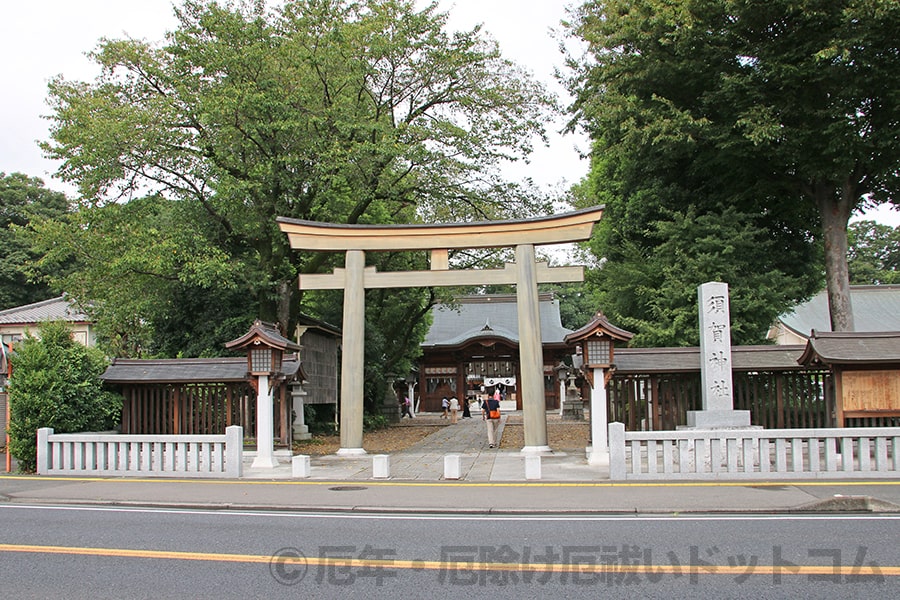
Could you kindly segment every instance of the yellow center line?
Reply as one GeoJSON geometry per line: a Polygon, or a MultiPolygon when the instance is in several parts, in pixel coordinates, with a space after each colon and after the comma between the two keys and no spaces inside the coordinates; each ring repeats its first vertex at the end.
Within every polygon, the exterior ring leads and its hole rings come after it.
{"type": "Polygon", "coordinates": [[[210,553],[137,549],[0,544],[0,552],[91,556],[243,563],[253,564],[273,563],[285,566],[309,566],[337,568],[455,571],[494,571],[591,574],[613,573],[656,574],[765,575],[786,575],[807,576],[811,575],[900,577],[900,566],[852,565],[737,565],[639,565],[564,563],[502,563],[456,560],[448,561],[364,559],[339,557],[299,557],[291,555],[266,555],[210,553]]]}

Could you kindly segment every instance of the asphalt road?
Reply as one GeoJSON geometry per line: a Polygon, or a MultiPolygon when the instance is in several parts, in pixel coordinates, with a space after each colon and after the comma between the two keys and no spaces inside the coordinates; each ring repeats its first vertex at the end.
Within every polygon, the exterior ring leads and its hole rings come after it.
{"type": "Polygon", "coordinates": [[[241,598],[452,597],[529,598],[688,598],[705,597],[780,598],[896,598],[900,592],[900,515],[859,515],[603,516],[547,515],[524,516],[354,514],[56,506],[0,505],[0,587],[7,598],[241,598]]]}

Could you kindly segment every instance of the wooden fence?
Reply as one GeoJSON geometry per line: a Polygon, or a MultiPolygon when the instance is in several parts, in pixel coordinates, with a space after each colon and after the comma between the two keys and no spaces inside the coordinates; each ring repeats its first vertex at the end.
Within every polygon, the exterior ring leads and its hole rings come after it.
{"type": "MultiPolygon", "coordinates": [[[[169,384],[147,384],[127,386],[122,388],[123,404],[121,430],[123,434],[180,435],[215,434],[224,432],[227,427],[234,425],[241,426],[246,436],[256,437],[256,391],[248,383],[237,383],[169,384]]],[[[290,413],[282,394],[276,397],[275,432],[283,443],[287,443],[287,428],[281,425],[290,419],[290,413]]]]}
{"type": "MultiPolygon", "coordinates": [[[[734,409],[750,411],[752,425],[781,429],[834,427],[834,397],[830,373],[825,370],[791,370],[787,371],[733,372],[734,409]]],[[[701,375],[697,372],[647,375],[613,375],[607,388],[609,422],[622,422],[628,431],[668,431],[687,424],[687,411],[702,409],[701,375]]]]}

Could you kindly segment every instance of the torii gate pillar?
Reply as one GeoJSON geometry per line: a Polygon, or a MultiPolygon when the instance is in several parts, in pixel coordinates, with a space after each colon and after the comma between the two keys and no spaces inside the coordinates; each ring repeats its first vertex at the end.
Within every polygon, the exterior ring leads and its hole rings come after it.
{"type": "Polygon", "coordinates": [[[346,272],[343,311],[342,344],[341,404],[340,427],[341,447],[337,453],[341,455],[352,455],[365,454],[363,447],[363,415],[364,371],[365,299],[364,279],[365,253],[360,250],[347,250],[345,266],[346,272]]]}
{"type": "Polygon", "coordinates": [[[543,354],[540,324],[539,301],[535,262],[535,253],[534,246],[530,244],[523,244],[516,247],[516,280],[518,319],[522,401],[525,436],[525,445],[522,452],[537,452],[550,451],[547,438],[543,373],[543,354]]]}

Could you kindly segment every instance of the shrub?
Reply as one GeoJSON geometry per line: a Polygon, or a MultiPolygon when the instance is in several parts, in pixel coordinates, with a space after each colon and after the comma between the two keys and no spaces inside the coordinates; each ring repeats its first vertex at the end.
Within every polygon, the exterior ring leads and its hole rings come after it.
{"type": "Polygon", "coordinates": [[[36,430],[43,427],[52,427],[56,433],[65,433],[111,429],[117,425],[121,414],[122,398],[103,389],[100,377],[107,365],[106,359],[98,350],[85,347],[73,340],[69,327],[63,322],[47,322],[39,327],[39,337],[27,336],[16,345],[12,360],[13,371],[9,386],[10,420],[9,429],[11,454],[18,460],[20,470],[31,472],[36,468],[36,430]]]}
{"type": "Polygon", "coordinates": [[[385,428],[389,425],[387,418],[382,414],[364,414],[363,427],[364,431],[373,431],[385,428]]]}

